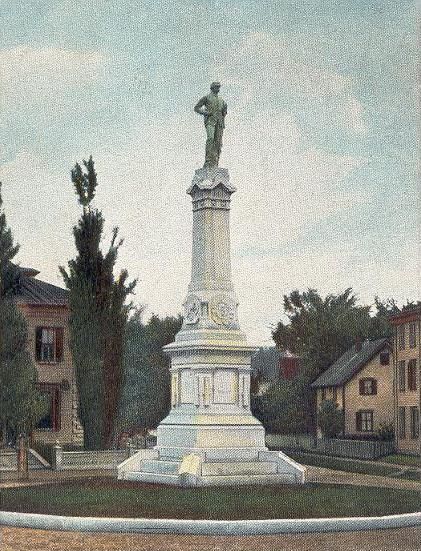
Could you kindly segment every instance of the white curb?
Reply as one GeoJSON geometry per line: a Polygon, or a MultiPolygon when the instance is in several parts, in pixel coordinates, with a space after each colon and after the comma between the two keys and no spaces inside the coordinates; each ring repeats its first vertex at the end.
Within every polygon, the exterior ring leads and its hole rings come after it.
{"type": "Polygon", "coordinates": [[[334,532],[358,531],[421,526],[421,512],[377,517],[356,517],[334,518],[247,520],[236,520],[232,521],[218,520],[199,520],[124,518],[72,517],[27,513],[7,512],[0,512],[0,524],[14,527],[64,531],[93,532],[144,533],[208,535],[258,535],[288,533],[334,532]]]}

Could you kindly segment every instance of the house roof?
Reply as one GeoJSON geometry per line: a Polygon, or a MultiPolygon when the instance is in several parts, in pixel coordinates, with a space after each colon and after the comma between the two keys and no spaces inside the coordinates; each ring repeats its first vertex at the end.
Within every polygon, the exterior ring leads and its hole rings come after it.
{"type": "Polygon", "coordinates": [[[361,343],[361,350],[357,349],[356,344],[349,349],[335,362],[310,385],[314,388],[325,387],[340,386],[348,381],[359,371],[378,353],[389,343],[388,338],[384,338],[371,341],[367,340],[361,343]]]}
{"type": "Polygon", "coordinates": [[[284,358],[294,358],[299,359],[299,357],[287,350],[283,351],[280,350],[274,346],[269,347],[260,347],[252,357],[251,360],[251,369],[253,374],[260,373],[264,380],[270,381],[278,378],[280,373],[280,361],[284,358]]]}
{"type": "Polygon", "coordinates": [[[19,280],[19,284],[16,293],[16,298],[17,302],[22,304],[41,305],[55,306],[66,305],[68,304],[68,291],[52,284],[36,279],[33,277],[39,273],[37,270],[25,268],[19,268],[20,275],[19,280]]]}

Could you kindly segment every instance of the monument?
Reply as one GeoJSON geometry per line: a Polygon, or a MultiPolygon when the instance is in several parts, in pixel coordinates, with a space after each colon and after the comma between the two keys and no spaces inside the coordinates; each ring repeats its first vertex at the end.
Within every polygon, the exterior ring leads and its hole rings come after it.
{"type": "Polygon", "coordinates": [[[218,166],[227,105],[218,95],[220,83],[211,83],[211,93],[199,100],[194,110],[204,116],[207,137],[204,167],[196,171],[187,193],[192,197],[193,215],[191,280],[184,303],[184,323],[174,342],[164,347],[171,360],[171,409],[169,414],[160,424],[157,430],[157,444],[154,450],[140,450],[118,467],[118,478],[190,486],[283,483],[304,483],[305,469],[281,452],[269,451],[265,445],[265,429],[250,411],[250,358],[257,348],[249,345],[238,323],[238,300],[232,284],[231,271],[229,216],[231,195],[237,190],[230,182],[228,170],[218,166]]]}

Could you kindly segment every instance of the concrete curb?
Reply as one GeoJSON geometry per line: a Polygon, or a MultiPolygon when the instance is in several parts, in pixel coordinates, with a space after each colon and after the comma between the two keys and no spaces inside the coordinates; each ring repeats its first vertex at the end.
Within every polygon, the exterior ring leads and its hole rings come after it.
{"type": "Polygon", "coordinates": [[[374,530],[421,526],[421,512],[377,517],[360,517],[297,519],[243,520],[230,521],[220,520],[204,520],[109,518],[87,517],[71,517],[28,513],[6,512],[0,512],[0,525],[14,527],[61,531],[97,532],[140,533],[206,535],[214,536],[233,535],[239,536],[252,535],[263,535],[287,533],[336,532],[374,530]]]}

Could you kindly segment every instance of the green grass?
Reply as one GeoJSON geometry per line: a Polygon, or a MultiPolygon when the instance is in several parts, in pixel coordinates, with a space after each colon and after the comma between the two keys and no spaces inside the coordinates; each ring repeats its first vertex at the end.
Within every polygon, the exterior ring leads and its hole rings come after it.
{"type": "Polygon", "coordinates": [[[301,452],[287,452],[287,455],[298,462],[308,465],[349,472],[381,476],[389,476],[397,472],[396,467],[392,466],[388,467],[380,465],[376,465],[375,462],[371,463],[365,463],[355,462],[334,457],[301,452]]]}
{"type": "Polygon", "coordinates": [[[122,517],[234,519],[297,518],[348,516],[368,516],[394,514],[417,511],[421,504],[421,492],[383,488],[320,484],[272,486],[253,486],[210,488],[175,488],[106,479],[90,479],[43,486],[6,489],[1,490],[1,506],[3,510],[79,516],[118,516],[122,517]]]}
{"type": "Polygon", "coordinates": [[[417,467],[421,468],[421,457],[412,456],[400,454],[393,454],[388,456],[381,459],[381,461],[395,464],[408,466],[417,467]]]}

